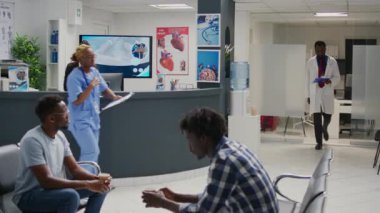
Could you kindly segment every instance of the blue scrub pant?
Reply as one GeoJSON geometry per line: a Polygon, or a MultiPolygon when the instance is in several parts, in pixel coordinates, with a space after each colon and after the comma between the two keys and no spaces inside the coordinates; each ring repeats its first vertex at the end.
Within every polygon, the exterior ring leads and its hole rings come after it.
{"type": "Polygon", "coordinates": [[[75,128],[75,127],[70,129],[80,148],[80,154],[79,161],[92,161],[97,162],[100,153],[99,146],[99,129],[95,130],[88,125],[84,125],[79,128],[75,128]]]}
{"type": "Polygon", "coordinates": [[[23,194],[17,206],[23,211],[30,212],[46,212],[69,213],[76,213],[80,203],[80,198],[88,197],[89,198],[87,203],[85,213],[99,213],[102,205],[107,194],[105,193],[98,193],[92,192],[88,190],[76,190],[69,188],[62,189],[46,190],[40,187],[39,187],[27,192],[23,194]]]}

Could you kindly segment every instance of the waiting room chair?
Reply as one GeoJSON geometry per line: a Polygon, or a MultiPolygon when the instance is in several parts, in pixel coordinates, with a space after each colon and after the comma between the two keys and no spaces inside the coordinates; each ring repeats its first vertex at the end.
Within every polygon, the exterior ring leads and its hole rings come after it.
{"type": "MultiPolygon", "coordinates": [[[[375,155],[373,164],[373,168],[375,168],[376,164],[377,164],[380,152],[380,130],[377,130],[375,136],[375,141],[379,142],[378,143],[377,150],[375,155]]],[[[380,163],[378,169],[377,173],[379,176],[380,168],[380,163]]]]}
{"type": "MultiPolygon", "coordinates": [[[[15,143],[10,145],[0,146],[0,213],[20,213],[20,211],[17,207],[12,201],[13,194],[17,173],[19,162],[20,160],[19,155],[20,151],[18,146],[15,143]]],[[[99,166],[97,163],[89,161],[83,161],[77,163],[82,166],[85,165],[90,166],[95,173],[95,174],[99,174],[101,171],[99,166]]],[[[78,211],[86,207],[87,202],[87,198],[83,198],[85,199],[81,199],[80,204],[78,211]]],[[[67,173],[68,178],[70,178],[71,174],[67,173]]],[[[31,212],[23,212],[26,213],[33,213],[31,212]]]]}
{"type": "Polygon", "coordinates": [[[276,193],[284,199],[279,199],[280,213],[323,213],[325,210],[326,197],[327,189],[327,179],[329,175],[330,171],[330,164],[333,158],[333,152],[330,148],[324,153],[311,176],[305,176],[289,174],[284,174],[277,177],[274,182],[275,189],[276,193]],[[279,189],[279,185],[280,181],[288,178],[297,179],[308,179],[309,183],[306,191],[301,202],[296,201],[290,198],[283,193],[279,189]]]}

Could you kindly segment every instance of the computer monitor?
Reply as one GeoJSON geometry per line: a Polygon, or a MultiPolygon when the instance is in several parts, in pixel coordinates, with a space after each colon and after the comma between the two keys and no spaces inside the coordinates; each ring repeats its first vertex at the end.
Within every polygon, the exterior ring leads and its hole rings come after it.
{"type": "Polygon", "coordinates": [[[118,72],[123,73],[123,78],[152,78],[152,36],[142,36],[120,35],[80,35],[79,41],[81,42],[85,39],[91,46],[96,56],[96,60],[95,61],[97,69],[102,73],[118,72]]]}
{"type": "Polygon", "coordinates": [[[101,75],[107,84],[110,89],[114,91],[123,91],[123,73],[101,73],[101,75]]]}

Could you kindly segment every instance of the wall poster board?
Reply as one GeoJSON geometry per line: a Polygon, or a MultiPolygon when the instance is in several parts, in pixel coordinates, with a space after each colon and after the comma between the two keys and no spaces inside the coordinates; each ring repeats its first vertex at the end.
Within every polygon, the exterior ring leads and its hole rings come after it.
{"type": "Polygon", "coordinates": [[[189,73],[189,27],[157,27],[156,32],[157,43],[156,52],[157,74],[176,75],[188,75],[189,73]]]}
{"type": "Polygon", "coordinates": [[[14,34],[14,3],[8,2],[0,1],[0,59],[10,59],[12,58],[11,53],[11,47],[14,34]]]}
{"type": "Polygon", "coordinates": [[[197,35],[198,47],[220,47],[221,34],[220,27],[220,14],[198,14],[197,17],[197,35]]]}
{"type": "Polygon", "coordinates": [[[197,81],[200,82],[209,82],[216,83],[220,82],[220,50],[209,50],[199,49],[197,55],[197,81]]]}

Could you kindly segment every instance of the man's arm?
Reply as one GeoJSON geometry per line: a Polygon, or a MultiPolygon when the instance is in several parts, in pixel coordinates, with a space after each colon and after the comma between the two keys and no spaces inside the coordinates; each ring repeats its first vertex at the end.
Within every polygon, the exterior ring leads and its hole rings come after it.
{"type": "Polygon", "coordinates": [[[64,159],[64,163],[70,173],[73,175],[74,179],[79,180],[94,180],[98,179],[98,177],[88,172],[78,165],[78,164],[75,159],[71,154],[70,156],[66,156],[64,159]]]}
{"type": "Polygon", "coordinates": [[[180,205],[180,212],[217,212],[224,207],[226,200],[230,198],[230,195],[234,186],[235,186],[237,170],[235,166],[232,163],[230,157],[226,158],[218,158],[215,163],[212,163],[210,167],[211,167],[208,177],[209,181],[204,192],[197,203],[192,203],[188,205],[180,205]]]}
{"type": "Polygon", "coordinates": [[[91,191],[98,192],[105,192],[109,191],[109,187],[105,184],[101,182],[98,180],[69,180],[61,178],[55,177],[52,175],[49,169],[46,165],[37,165],[35,166],[31,166],[30,168],[42,187],[46,189],[57,189],[64,188],[83,189],[87,189],[91,191]]]}
{"type": "Polygon", "coordinates": [[[185,203],[197,203],[199,200],[199,195],[186,194],[182,194],[176,193],[171,190],[170,189],[165,187],[166,188],[162,188],[158,191],[164,192],[163,193],[167,199],[172,200],[176,202],[185,203]]]}
{"type": "Polygon", "coordinates": [[[178,213],[180,209],[180,205],[174,201],[167,198],[165,196],[161,191],[150,190],[146,190],[142,192],[142,196],[143,202],[147,205],[144,205],[148,208],[152,207],[155,208],[163,208],[175,213],[178,213]]]}

